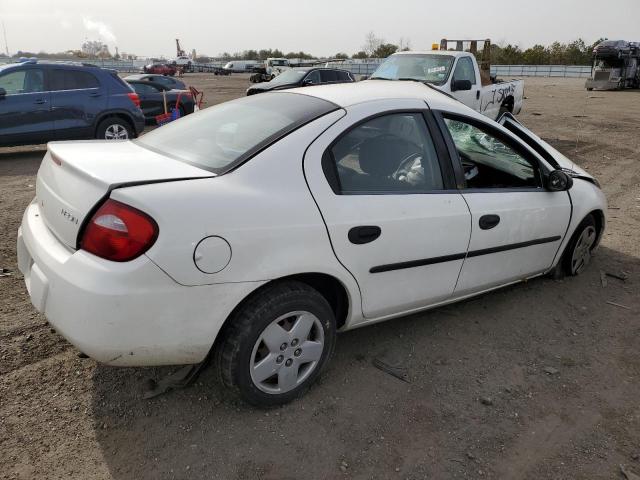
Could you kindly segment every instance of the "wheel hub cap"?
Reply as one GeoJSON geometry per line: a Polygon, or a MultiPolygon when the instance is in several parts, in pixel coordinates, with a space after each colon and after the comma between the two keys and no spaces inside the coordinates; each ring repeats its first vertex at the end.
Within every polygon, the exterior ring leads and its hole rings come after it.
{"type": "Polygon", "coordinates": [[[305,381],[317,367],[324,348],[324,333],[321,322],[314,314],[304,311],[294,311],[281,316],[269,324],[261,334],[255,344],[251,355],[250,372],[252,380],[256,387],[266,393],[275,394],[285,393],[294,389],[305,381]]]}
{"type": "Polygon", "coordinates": [[[107,127],[105,131],[105,139],[110,140],[124,140],[128,139],[128,133],[126,129],[122,125],[114,124],[107,127]]]}
{"type": "Polygon", "coordinates": [[[594,226],[589,226],[584,229],[577,242],[574,248],[571,260],[571,268],[573,274],[578,274],[583,271],[590,261],[591,257],[591,251],[595,243],[596,237],[596,232],[594,226]]]}

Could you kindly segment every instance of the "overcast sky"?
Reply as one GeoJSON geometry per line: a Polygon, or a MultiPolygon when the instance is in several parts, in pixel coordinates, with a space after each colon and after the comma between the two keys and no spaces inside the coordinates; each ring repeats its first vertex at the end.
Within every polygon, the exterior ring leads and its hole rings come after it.
{"type": "MultiPolygon", "coordinates": [[[[537,43],[548,44],[555,40],[566,42],[581,37],[589,44],[600,37],[640,41],[640,15],[640,0],[483,0],[397,0],[382,2],[374,0],[227,0],[192,1],[92,0],[0,0],[0,19],[5,25],[9,50],[56,52],[79,48],[85,39],[99,39],[107,43],[113,54],[116,44],[120,51],[146,56],[175,56],[175,38],[180,38],[183,49],[213,56],[226,51],[231,53],[247,49],[278,48],[285,52],[303,50],[318,56],[328,56],[340,52],[353,53],[361,49],[367,32],[372,31],[389,42],[397,43],[401,37],[409,39],[412,49],[426,48],[443,38],[490,38],[497,43],[513,43],[525,48],[537,43]]],[[[0,33],[0,49],[4,50],[4,40],[0,33]]]]}

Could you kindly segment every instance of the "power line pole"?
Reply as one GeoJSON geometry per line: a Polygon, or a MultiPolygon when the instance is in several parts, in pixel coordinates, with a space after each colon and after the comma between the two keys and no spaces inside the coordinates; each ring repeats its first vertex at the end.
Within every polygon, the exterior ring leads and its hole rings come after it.
{"type": "Polygon", "coordinates": [[[10,56],[7,42],[6,29],[4,22],[4,20],[2,23],[4,39],[6,55],[9,56],[10,56]]]}

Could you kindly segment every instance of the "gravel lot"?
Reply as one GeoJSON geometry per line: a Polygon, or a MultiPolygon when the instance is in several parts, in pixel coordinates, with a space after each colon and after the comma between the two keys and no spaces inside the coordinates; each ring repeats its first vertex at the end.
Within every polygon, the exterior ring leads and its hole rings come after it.
{"type": "MultiPolygon", "coordinates": [[[[594,262],[582,276],[560,281],[541,279],[510,287],[467,302],[339,335],[337,353],[326,374],[304,399],[266,413],[225,399],[212,386],[212,372],[206,370],[194,385],[151,400],[141,399],[148,378],[160,378],[174,369],[115,369],[78,357],[76,350],[53,331],[31,305],[16,265],[15,240],[22,212],[34,195],[35,176],[44,151],[42,147],[0,149],[0,266],[12,270],[14,275],[0,278],[0,478],[50,479],[279,479],[568,478],[601,479],[621,478],[620,464],[640,475],[640,294],[640,241],[640,91],[586,92],[580,79],[525,79],[527,100],[520,120],[600,179],[610,204],[608,229],[594,262]],[[391,356],[406,365],[410,380],[407,384],[372,367],[372,360],[381,355],[391,356]],[[625,282],[608,276],[604,287],[600,272],[629,276],[625,282]]],[[[242,95],[249,82],[243,76],[221,77],[201,74],[187,76],[185,80],[204,91],[209,105],[242,95]]]]}

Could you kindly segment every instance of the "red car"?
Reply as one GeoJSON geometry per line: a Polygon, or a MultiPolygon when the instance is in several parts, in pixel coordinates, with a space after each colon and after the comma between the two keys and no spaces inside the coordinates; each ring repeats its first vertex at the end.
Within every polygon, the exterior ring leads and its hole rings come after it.
{"type": "Polygon", "coordinates": [[[153,63],[155,64],[150,64],[143,67],[143,72],[150,74],[157,74],[173,76],[176,72],[176,68],[170,65],[166,64],[158,63],[153,63]]]}

